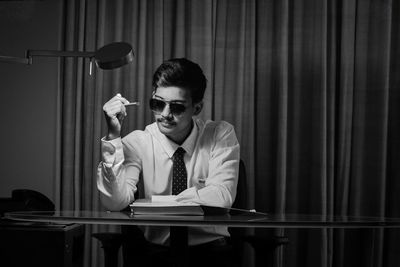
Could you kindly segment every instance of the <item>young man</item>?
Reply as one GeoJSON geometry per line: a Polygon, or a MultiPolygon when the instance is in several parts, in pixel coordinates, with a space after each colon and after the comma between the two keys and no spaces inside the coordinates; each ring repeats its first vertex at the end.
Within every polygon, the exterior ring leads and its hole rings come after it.
{"type": "MultiPolygon", "coordinates": [[[[125,104],[129,103],[125,98],[118,94],[106,103],[103,108],[108,126],[108,135],[102,139],[102,161],[98,167],[97,183],[102,203],[107,209],[115,211],[122,210],[135,200],[134,196],[140,176],[144,191],[140,198],[149,198],[153,195],[166,195],[177,194],[177,201],[188,201],[213,206],[230,207],[235,199],[238,176],[239,156],[239,146],[233,126],[226,122],[203,121],[194,117],[201,112],[203,105],[203,97],[207,82],[202,70],[198,65],[184,58],[167,60],[155,71],[153,78],[153,94],[149,103],[155,117],[155,122],[147,126],[144,131],[136,130],[121,139],[121,125],[126,115],[125,104]],[[178,175],[182,181],[176,182],[178,175]]],[[[218,248],[227,245],[226,239],[229,235],[226,227],[191,227],[188,234],[190,248],[218,248]]],[[[165,246],[169,245],[169,227],[142,227],[145,238],[150,245],[165,246]]],[[[198,262],[197,258],[191,266],[198,262]]]]}

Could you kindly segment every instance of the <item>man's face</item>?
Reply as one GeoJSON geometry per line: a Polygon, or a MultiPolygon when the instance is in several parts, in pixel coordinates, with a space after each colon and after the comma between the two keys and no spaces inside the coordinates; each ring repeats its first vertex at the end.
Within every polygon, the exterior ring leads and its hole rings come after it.
{"type": "Polygon", "coordinates": [[[162,133],[177,144],[182,144],[191,131],[192,127],[192,116],[197,115],[201,109],[201,102],[195,105],[192,103],[192,99],[189,91],[176,87],[172,86],[170,87],[158,87],[154,93],[153,98],[163,102],[156,102],[162,107],[158,112],[154,112],[156,122],[161,133],[162,133]],[[174,106],[174,104],[179,104],[184,106],[174,106]],[[178,112],[183,109],[185,110],[182,112],[178,112]]]}

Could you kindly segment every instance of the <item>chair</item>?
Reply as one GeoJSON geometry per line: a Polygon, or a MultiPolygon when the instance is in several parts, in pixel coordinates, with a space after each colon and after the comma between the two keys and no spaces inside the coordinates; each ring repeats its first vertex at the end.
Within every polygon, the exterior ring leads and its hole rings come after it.
{"type": "MultiPolygon", "coordinates": [[[[245,243],[249,244],[254,249],[255,261],[255,266],[273,266],[274,258],[274,254],[277,248],[288,243],[288,238],[285,236],[268,235],[264,236],[259,236],[252,234],[247,233],[249,229],[233,228],[229,228],[229,230],[234,247],[236,251],[235,255],[242,255],[244,248],[245,243]]],[[[237,188],[237,194],[234,202],[231,208],[244,209],[249,209],[247,202],[247,177],[246,168],[244,163],[241,158],[239,165],[239,176],[237,188]]],[[[241,258],[237,260],[241,260],[241,258]]]]}
{"type": "MultiPolygon", "coordinates": [[[[245,229],[237,228],[229,228],[233,245],[233,249],[235,250],[235,255],[242,255],[245,243],[248,243],[254,249],[255,255],[255,262],[256,266],[273,266],[273,256],[277,248],[288,243],[288,238],[284,236],[258,236],[246,233],[245,229]]],[[[112,267],[117,266],[118,258],[118,250],[122,245],[123,253],[131,249],[128,240],[133,239],[142,238],[142,235],[138,231],[137,227],[127,226],[123,226],[121,234],[117,233],[95,233],[92,236],[100,240],[104,249],[105,267],[112,267]]],[[[248,208],[247,201],[247,179],[246,168],[243,160],[240,160],[239,169],[238,190],[237,195],[232,207],[235,208],[248,208]]],[[[238,260],[242,261],[241,256],[238,260]]]]}
{"type": "Polygon", "coordinates": [[[93,233],[92,236],[100,241],[103,249],[104,255],[104,266],[107,267],[114,267],[118,266],[118,253],[123,241],[123,235],[120,233],[93,233]]]}

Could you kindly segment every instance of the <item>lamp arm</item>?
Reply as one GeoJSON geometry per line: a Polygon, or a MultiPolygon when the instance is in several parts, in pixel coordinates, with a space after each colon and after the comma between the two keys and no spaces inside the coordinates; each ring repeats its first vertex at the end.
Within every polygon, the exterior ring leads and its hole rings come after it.
{"type": "Polygon", "coordinates": [[[3,56],[0,55],[0,62],[27,64],[32,64],[32,57],[79,57],[90,58],[91,63],[92,63],[95,62],[98,67],[102,69],[111,69],[118,68],[133,61],[133,52],[132,47],[129,43],[121,42],[115,42],[110,44],[109,44],[102,47],[95,52],[77,51],[44,50],[26,50],[25,57],[26,58],[3,56]]]}
{"type": "Polygon", "coordinates": [[[27,64],[32,64],[32,57],[83,57],[92,58],[95,56],[95,52],[91,52],[71,51],[67,51],[47,50],[27,50],[26,53],[26,58],[20,57],[0,56],[0,62],[12,63],[27,64]]]}
{"type": "Polygon", "coordinates": [[[53,57],[88,57],[90,58],[95,56],[95,52],[91,52],[71,51],[67,51],[47,50],[27,50],[26,53],[26,58],[30,58],[34,56],[53,57]]]}
{"type": "Polygon", "coordinates": [[[0,62],[12,63],[25,64],[30,64],[30,60],[28,58],[16,57],[4,56],[0,56],[0,62]]]}

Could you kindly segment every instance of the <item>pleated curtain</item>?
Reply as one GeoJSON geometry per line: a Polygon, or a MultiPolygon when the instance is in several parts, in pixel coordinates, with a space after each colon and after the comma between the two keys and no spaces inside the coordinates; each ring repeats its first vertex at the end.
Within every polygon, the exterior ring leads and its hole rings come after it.
{"type": "MultiPolygon", "coordinates": [[[[57,207],[63,209],[102,210],[96,186],[95,171],[100,159],[100,139],[107,133],[102,108],[103,104],[118,92],[131,101],[140,101],[142,106],[129,108],[123,129],[123,135],[135,129],[142,129],[153,120],[147,104],[152,92],[151,81],[153,70],[165,60],[176,57],[185,57],[200,64],[208,79],[204,108],[200,116],[204,119],[225,120],[234,125],[241,147],[241,156],[247,167],[248,206],[267,213],[294,213],[309,214],[400,217],[400,28],[400,2],[392,0],[211,0],[114,0],[65,0],[63,11],[64,18],[63,33],[65,50],[82,50],[93,51],[106,44],[117,41],[130,42],[135,53],[134,62],[119,69],[107,71],[96,69],[89,75],[89,61],[84,59],[67,59],[63,61],[59,87],[57,171],[56,175],[57,207]]],[[[278,266],[400,266],[398,242],[400,238],[397,230],[339,229],[275,229],[274,233],[288,235],[290,243],[282,248],[274,261],[278,266]]],[[[97,226],[87,226],[85,254],[85,266],[102,266],[102,251],[97,241],[90,236],[93,231],[118,231],[118,227],[97,226]]],[[[263,230],[255,230],[258,235],[268,234],[263,230]]]]}

